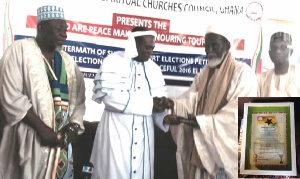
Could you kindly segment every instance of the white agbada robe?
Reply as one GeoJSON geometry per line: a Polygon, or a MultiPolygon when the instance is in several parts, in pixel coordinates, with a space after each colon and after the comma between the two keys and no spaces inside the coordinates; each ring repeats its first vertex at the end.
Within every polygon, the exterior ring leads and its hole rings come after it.
{"type": "Polygon", "coordinates": [[[167,111],[160,113],[152,113],[153,105],[153,97],[159,97],[166,96],[166,89],[164,80],[160,68],[150,59],[143,63],[135,61],[124,57],[124,52],[116,52],[104,59],[103,63],[95,78],[95,82],[93,100],[99,103],[104,102],[105,108],[97,129],[91,156],[91,162],[94,166],[93,179],[153,179],[154,175],[154,123],[164,131],[168,131],[168,125],[163,125],[163,118],[167,113],[167,111]]]}
{"type": "MultiPolygon", "coordinates": [[[[40,50],[34,38],[29,38],[16,41],[6,50],[0,62],[0,104],[2,111],[1,120],[5,120],[5,124],[0,147],[0,179],[49,179],[51,176],[55,155],[55,148],[46,147],[41,145],[40,139],[35,130],[21,121],[27,113],[28,110],[32,107],[37,116],[47,125],[52,128],[54,127],[54,117],[55,117],[52,93],[45,67],[46,60],[40,50]]],[[[69,109],[70,121],[80,125],[80,133],[84,132],[83,117],[85,110],[85,89],[83,76],[72,57],[63,51],[59,51],[65,64],[69,90],[69,109]]]]}
{"type": "Polygon", "coordinates": [[[261,97],[300,97],[300,79],[299,81],[300,73],[300,68],[293,64],[292,63],[289,67],[288,72],[284,74],[280,75],[276,75],[274,69],[268,70],[268,71],[257,74],[258,86],[258,96],[261,97]]]}
{"type": "MultiPolygon", "coordinates": [[[[255,74],[247,64],[240,62],[235,62],[235,68],[226,99],[229,102],[215,114],[209,115],[198,115],[196,118],[200,128],[195,128],[189,133],[184,133],[183,128],[188,126],[181,124],[178,126],[171,126],[171,133],[177,145],[177,150],[176,155],[177,161],[178,179],[187,179],[190,163],[192,141],[187,136],[193,136],[198,154],[204,168],[197,168],[195,176],[195,179],[214,178],[220,178],[224,177],[233,178],[238,178],[238,97],[253,97],[257,96],[257,84],[255,74]]],[[[194,114],[197,108],[198,98],[198,93],[197,86],[203,85],[201,73],[198,73],[195,77],[190,89],[181,96],[175,99],[175,113],[180,116],[187,117],[187,114],[194,114]]],[[[207,87],[209,92],[211,89],[210,84],[214,77],[213,75],[207,87]]]]}

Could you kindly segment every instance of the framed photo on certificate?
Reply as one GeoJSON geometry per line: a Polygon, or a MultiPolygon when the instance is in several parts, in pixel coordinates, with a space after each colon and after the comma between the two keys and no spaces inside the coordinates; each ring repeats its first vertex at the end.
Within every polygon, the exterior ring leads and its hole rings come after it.
{"type": "Polygon", "coordinates": [[[274,103],[244,103],[244,109],[242,147],[240,165],[240,174],[257,175],[282,175],[297,176],[296,161],[295,135],[294,122],[294,102],[276,102],[274,103]]]}

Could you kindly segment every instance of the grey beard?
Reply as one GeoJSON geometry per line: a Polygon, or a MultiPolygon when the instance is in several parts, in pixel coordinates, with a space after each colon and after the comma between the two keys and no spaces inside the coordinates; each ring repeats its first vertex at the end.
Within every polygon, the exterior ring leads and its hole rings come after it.
{"type": "Polygon", "coordinates": [[[209,59],[207,64],[210,68],[214,68],[217,67],[220,63],[221,65],[222,59],[221,58],[216,58],[212,59],[209,59]]]}
{"type": "Polygon", "coordinates": [[[207,64],[210,68],[214,68],[221,64],[224,59],[226,53],[223,53],[221,57],[222,58],[216,58],[208,59],[208,63],[207,64]]]}

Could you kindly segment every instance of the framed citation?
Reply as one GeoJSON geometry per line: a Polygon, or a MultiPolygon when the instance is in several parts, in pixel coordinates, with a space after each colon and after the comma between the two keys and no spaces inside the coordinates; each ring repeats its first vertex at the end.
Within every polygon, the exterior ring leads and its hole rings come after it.
{"type": "Polygon", "coordinates": [[[257,175],[282,175],[295,176],[297,175],[296,162],[295,136],[294,121],[294,102],[277,102],[275,103],[244,103],[244,109],[242,147],[241,151],[240,170],[240,174],[257,175]]]}

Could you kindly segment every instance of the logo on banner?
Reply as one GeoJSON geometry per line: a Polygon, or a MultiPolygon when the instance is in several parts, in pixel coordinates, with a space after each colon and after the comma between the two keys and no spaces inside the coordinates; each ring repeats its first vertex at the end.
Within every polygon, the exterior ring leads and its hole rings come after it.
{"type": "Polygon", "coordinates": [[[260,20],[262,16],[263,12],[263,8],[261,4],[257,2],[253,2],[249,4],[246,10],[246,14],[249,19],[255,21],[260,20]]]}

